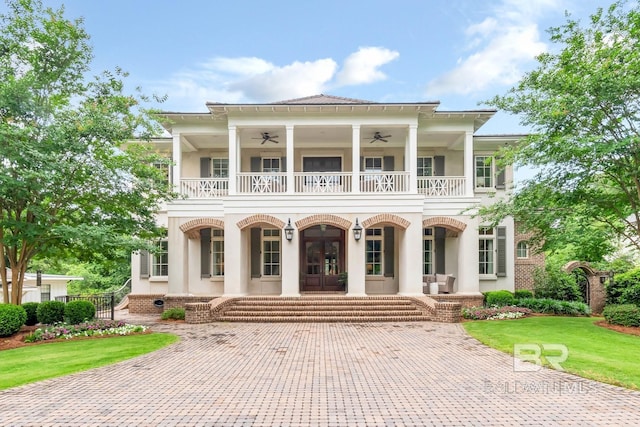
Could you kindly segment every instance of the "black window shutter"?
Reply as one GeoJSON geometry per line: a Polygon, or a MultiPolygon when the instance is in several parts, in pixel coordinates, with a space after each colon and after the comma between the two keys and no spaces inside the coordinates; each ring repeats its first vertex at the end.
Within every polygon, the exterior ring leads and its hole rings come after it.
{"type": "Polygon", "coordinates": [[[365,171],[365,158],[364,156],[360,156],[360,170],[361,172],[365,171]]]}
{"type": "Polygon", "coordinates": [[[505,171],[506,170],[502,169],[497,172],[496,177],[496,189],[505,189],[505,171]]]}
{"type": "Polygon", "coordinates": [[[286,157],[285,155],[285,157],[281,157],[280,163],[280,168],[281,172],[287,172],[286,157]]]}
{"type": "Polygon", "coordinates": [[[434,156],[434,166],[433,175],[436,176],[445,176],[445,157],[443,156],[434,156]]]}
{"type": "Polygon", "coordinates": [[[392,156],[384,156],[383,159],[383,170],[386,171],[394,171],[395,163],[395,158],[392,156]]]}
{"type": "Polygon", "coordinates": [[[208,157],[201,157],[200,160],[200,177],[203,178],[207,178],[211,177],[211,159],[208,157]]]}
{"type": "Polygon", "coordinates": [[[204,278],[211,277],[211,229],[208,228],[200,230],[201,248],[201,277],[204,278]]]}
{"type": "Polygon", "coordinates": [[[149,252],[146,250],[141,250],[140,253],[140,278],[149,278],[149,252]]]}
{"type": "Polygon", "coordinates": [[[394,227],[384,227],[384,277],[394,277],[395,275],[394,271],[395,271],[394,267],[395,255],[394,251],[395,247],[394,242],[394,227]]]}
{"type": "Polygon", "coordinates": [[[445,247],[446,229],[442,227],[434,227],[435,265],[435,270],[436,274],[446,274],[445,251],[445,247]]]}
{"type": "Polygon", "coordinates": [[[250,166],[251,172],[260,172],[261,170],[261,158],[259,157],[251,157],[250,160],[250,166]]]}
{"type": "Polygon", "coordinates": [[[505,277],[507,274],[506,270],[507,270],[506,254],[507,250],[506,243],[506,227],[497,227],[497,258],[496,275],[500,277],[505,277]]]}
{"type": "Polygon", "coordinates": [[[251,278],[257,278],[261,277],[261,228],[251,228],[251,278]]]}

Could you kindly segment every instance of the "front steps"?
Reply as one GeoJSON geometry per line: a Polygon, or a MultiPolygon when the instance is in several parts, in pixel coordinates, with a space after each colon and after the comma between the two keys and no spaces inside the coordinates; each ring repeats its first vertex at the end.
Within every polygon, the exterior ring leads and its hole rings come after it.
{"type": "Polygon", "coordinates": [[[426,321],[432,318],[428,307],[415,298],[396,296],[379,296],[353,297],[338,295],[307,295],[299,297],[248,297],[232,298],[212,312],[214,321],[239,322],[347,322],[426,321]]]}

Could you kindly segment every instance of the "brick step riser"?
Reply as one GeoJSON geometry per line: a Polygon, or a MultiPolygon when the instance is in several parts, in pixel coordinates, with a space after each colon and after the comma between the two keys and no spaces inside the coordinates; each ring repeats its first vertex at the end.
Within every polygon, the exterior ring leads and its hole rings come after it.
{"type": "Polygon", "coordinates": [[[248,317],[222,316],[215,320],[226,322],[244,322],[267,323],[279,323],[283,322],[298,323],[308,322],[319,323],[334,323],[338,322],[349,323],[378,322],[396,322],[419,321],[430,321],[430,318],[426,316],[368,316],[356,317],[352,316],[338,317],[317,316],[293,317],[248,317]]]}
{"type": "Polygon", "coordinates": [[[395,311],[400,310],[418,310],[414,305],[404,305],[400,306],[394,305],[390,306],[386,305],[362,305],[360,306],[346,305],[298,306],[292,305],[276,306],[252,305],[238,304],[230,307],[230,309],[246,311],[348,311],[355,310],[360,311],[371,310],[378,311],[391,310],[395,311]]]}
{"type": "Polygon", "coordinates": [[[237,310],[229,310],[224,313],[224,316],[245,317],[293,317],[316,316],[331,316],[335,317],[354,316],[419,316],[423,314],[416,310],[411,310],[377,311],[373,310],[367,311],[360,310],[338,311],[317,311],[313,312],[297,311],[286,311],[282,310],[278,311],[247,311],[237,310]]]}
{"type": "Polygon", "coordinates": [[[294,301],[326,301],[330,300],[339,301],[364,301],[364,302],[373,300],[388,301],[409,301],[406,297],[400,296],[362,296],[364,297],[351,296],[329,295],[331,296],[310,296],[290,297],[268,296],[251,296],[239,297],[237,301],[266,301],[270,302],[273,301],[277,302],[294,301]]]}
{"type": "Polygon", "coordinates": [[[271,306],[278,307],[301,306],[414,306],[412,302],[404,300],[391,301],[381,300],[375,300],[363,302],[345,301],[267,301],[252,301],[240,300],[234,304],[236,305],[249,306],[271,306]]]}

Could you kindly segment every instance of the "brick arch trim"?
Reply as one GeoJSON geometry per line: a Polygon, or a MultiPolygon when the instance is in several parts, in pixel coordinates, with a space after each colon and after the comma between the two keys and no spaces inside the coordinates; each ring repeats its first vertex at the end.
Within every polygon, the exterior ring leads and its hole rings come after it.
{"type": "Polygon", "coordinates": [[[310,227],[323,224],[330,225],[346,230],[350,228],[352,223],[348,220],[339,216],[331,214],[317,214],[306,217],[295,222],[296,227],[300,230],[303,230],[310,227]]]}
{"type": "Polygon", "coordinates": [[[438,217],[433,217],[423,220],[423,228],[435,227],[436,226],[458,232],[461,232],[465,230],[467,226],[465,223],[456,219],[448,217],[436,216],[438,217]]]}
{"type": "Polygon", "coordinates": [[[186,234],[189,239],[197,239],[200,237],[199,232],[202,229],[207,228],[211,228],[224,229],[224,221],[214,218],[198,218],[189,221],[183,224],[179,227],[182,232],[186,234]]]}
{"type": "Polygon", "coordinates": [[[265,223],[273,226],[276,228],[282,229],[285,225],[283,221],[273,216],[265,214],[256,214],[243,219],[236,224],[242,230],[257,224],[265,223]]]}
{"type": "Polygon", "coordinates": [[[395,214],[386,213],[384,214],[379,214],[372,217],[368,218],[361,223],[364,228],[369,228],[376,225],[381,224],[392,224],[399,227],[403,229],[407,229],[411,222],[395,214]]]}
{"type": "Polygon", "coordinates": [[[588,263],[579,261],[570,261],[562,267],[562,271],[569,273],[576,269],[581,269],[590,276],[595,276],[597,273],[588,263]]]}

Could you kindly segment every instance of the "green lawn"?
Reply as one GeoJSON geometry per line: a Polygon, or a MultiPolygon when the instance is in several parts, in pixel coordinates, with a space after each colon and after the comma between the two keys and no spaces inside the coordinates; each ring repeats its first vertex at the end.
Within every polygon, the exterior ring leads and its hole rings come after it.
{"type": "Polygon", "coordinates": [[[49,343],[19,348],[0,352],[0,389],[5,389],[50,378],[57,377],[98,367],[107,365],[157,350],[179,340],[176,335],[161,333],[153,333],[95,339],[81,339],[49,343]]]}
{"type": "MultiPolygon", "coordinates": [[[[623,334],[597,326],[593,323],[603,318],[538,316],[515,320],[491,321],[478,321],[466,322],[462,325],[470,335],[489,346],[508,353],[513,354],[514,343],[527,344],[564,344],[568,350],[568,359],[560,364],[564,370],[583,377],[621,386],[632,389],[640,389],[640,366],[637,358],[640,353],[640,337],[623,334]]],[[[550,355],[557,355],[559,352],[551,352],[550,355]]]]}

